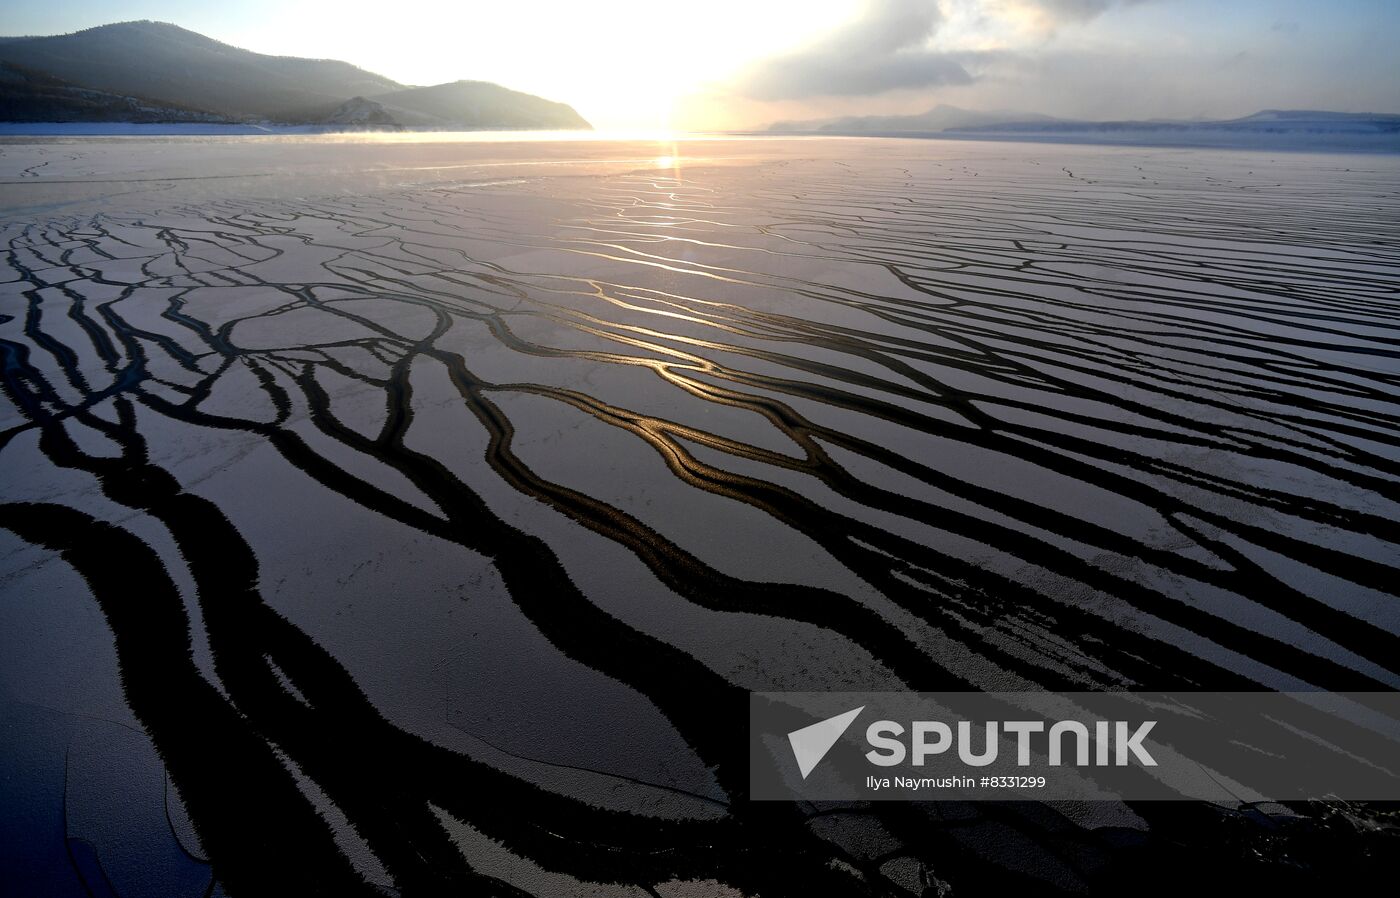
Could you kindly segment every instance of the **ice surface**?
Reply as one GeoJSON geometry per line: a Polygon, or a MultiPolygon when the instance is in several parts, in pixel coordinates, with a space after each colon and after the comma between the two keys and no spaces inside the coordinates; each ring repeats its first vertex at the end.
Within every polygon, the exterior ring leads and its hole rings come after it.
{"type": "MultiPolygon", "coordinates": [[[[40,776],[24,800],[40,814],[56,794],[54,754],[79,715],[143,729],[150,738],[109,740],[148,798],[152,750],[160,754],[223,884],[254,893],[267,884],[207,763],[233,772],[264,806],[309,883],[500,881],[559,893],[772,891],[765,865],[782,853],[784,886],[798,894],[850,857],[852,830],[757,818],[744,797],[743,689],[1394,688],[1400,683],[1396,299],[1400,289],[1400,158],[893,140],[510,141],[308,136],[0,140],[1,527],[0,700],[48,710],[12,733],[40,776]],[[194,742],[182,720],[216,728],[194,742]]],[[[848,874],[895,884],[930,880],[924,850],[1003,857],[993,862],[1059,884],[1083,882],[1096,824],[1174,831],[1172,819],[1037,808],[971,823],[889,821],[897,854],[848,874]]],[[[135,862],[87,792],[81,804],[96,859],[130,878],[135,862]]],[[[85,783],[102,792],[87,741],[85,783]]],[[[149,830],[149,805],[129,818],[149,830]]]]}

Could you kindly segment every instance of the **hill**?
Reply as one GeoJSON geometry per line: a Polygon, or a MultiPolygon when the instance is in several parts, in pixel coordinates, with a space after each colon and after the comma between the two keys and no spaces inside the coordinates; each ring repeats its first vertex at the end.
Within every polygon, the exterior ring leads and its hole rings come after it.
{"type": "Polygon", "coordinates": [[[160,123],[171,122],[194,122],[209,123],[227,121],[224,117],[214,114],[134,97],[80,87],[55,77],[0,62],[0,121],[15,122],[53,122],[58,121],[160,123]]]}
{"type": "Polygon", "coordinates": [[[402,88],[396,82],[340,61],[270,56],[236,48],[171,24],[144,21],[106,25],[66,35],[0,42],[0,61],[60,78],[68,82],[117,94],[153,98],[174,104],[234,116],[252,116],[274,119],[316,104],[338,103],[356,95],[369,95],[402,88]]]}
{"type": "Polygon", "coordinates": [[[382,106],[398,123],[412,127],[438,127],[446,125],[461,125],[474,128],[495,127],[514,129],[588,129],[590,125],[569,106],[482,81],[459,81],[430,87],[412,88],[377,95],[370,98],[382,106]]]}
{"type": "Polygon", "coordinates": [[[0,116],[9,121],[186,121],[191,114],[208,121],[271,121],[298,124],[356,124],[374,126],[585,129],[591,127],[569,106],[481,81],[462,81],[430,87],[411,87],[343,61],[267,55],[241,49],[168,23],[142,21],[111,24],[59,36],[0,38],[0,62],[9,74],[0,80],[0,116]],[[115,119],[124,105],[132,107],[135,118],[115,119]]]}

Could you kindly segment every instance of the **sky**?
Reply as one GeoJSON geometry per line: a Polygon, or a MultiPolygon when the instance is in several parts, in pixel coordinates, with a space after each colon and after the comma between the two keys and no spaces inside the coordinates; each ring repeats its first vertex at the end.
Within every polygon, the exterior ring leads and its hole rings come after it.
{"type": "Polygon", "coordinates": [[[1400,0],[638,0],[378,1],[272,0],[194,4],[184,0],[67,0],[57,4],[0,0],[0,34],[57,34],[117,21],[148,19],[170,22],[257,52],[343,59],[406,84],[433,84],[465,78],[486,80],[569,103],[600,129],[635,131],[756,128],[774,121],[846,115],[918,113],[937,105],[1082,118],[1225,118],[1273,108],[1400,112],[1400,0]]]}

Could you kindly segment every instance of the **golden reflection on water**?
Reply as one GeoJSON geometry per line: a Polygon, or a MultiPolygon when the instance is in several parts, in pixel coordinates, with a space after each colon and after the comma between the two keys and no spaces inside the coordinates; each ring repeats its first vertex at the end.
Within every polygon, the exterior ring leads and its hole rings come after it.
{"type": "MultiPolygon", "coordinates": [[[[654,161],[654,166],[659,169],[668,169],[672,170],[674,174],[679,174],[680,163],[681,159],[679,144],[673,140],[670,142],[670,153],[657,156],[654,161]]],[[[658,140],[658,144],[665,141],[658,140]]]]}

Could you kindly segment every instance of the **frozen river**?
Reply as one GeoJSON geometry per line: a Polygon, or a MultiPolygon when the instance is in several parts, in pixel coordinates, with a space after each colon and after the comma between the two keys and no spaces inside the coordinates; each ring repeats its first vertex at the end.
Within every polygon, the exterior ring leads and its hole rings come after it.
{"type": "Polygon", "coordinates": [[[464,883],[544,895],[826,894],[833,863],[862,888],[1089,888],[1115,856],[1108,831],[1236,849],[1179,808],[967,809],[954,825],[937,806],[885,807],[834,819],[813,808],[748,804],[744,693],[749,690],[1396,689],[1400,675],[1400,158],[902,140],[536,141],[253,137],[0,140],[0,686],[6,754],[25,774],[0,786],[11,850],[70,867],[74,895],[97,868],[120,894],[202,895],[214,876],[234,894],[266,894],[273,856],[337,893],[464,883]]]}

